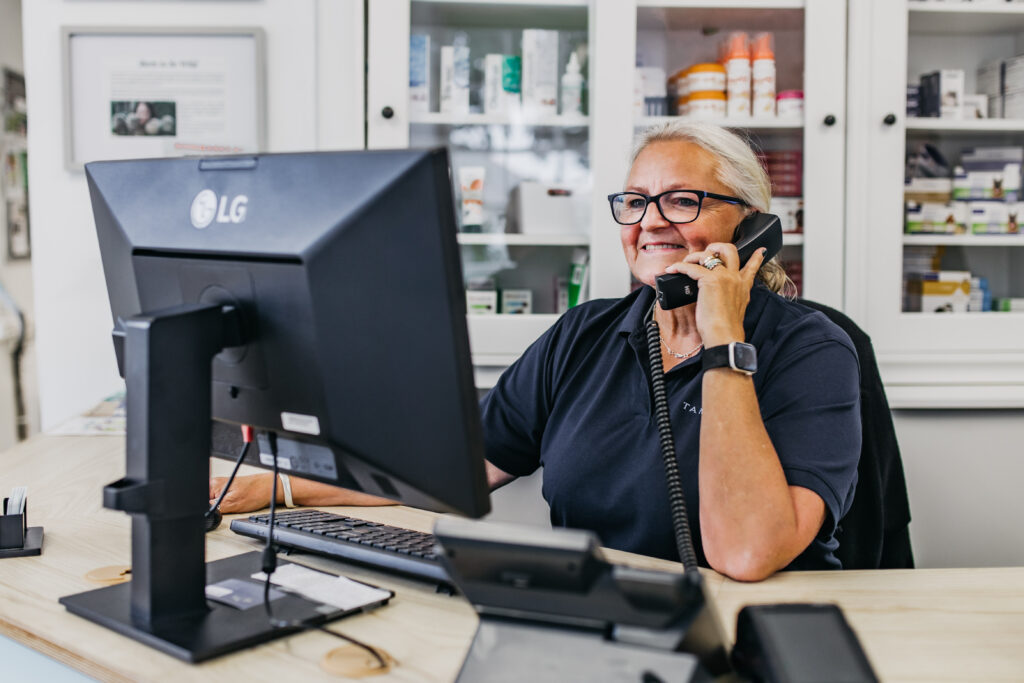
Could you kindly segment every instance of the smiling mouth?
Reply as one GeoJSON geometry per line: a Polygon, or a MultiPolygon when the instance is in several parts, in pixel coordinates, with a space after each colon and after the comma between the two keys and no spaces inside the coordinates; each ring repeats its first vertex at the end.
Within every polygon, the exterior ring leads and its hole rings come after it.
{"type": "Polygon", "coordinates": [[[641,247],[641,251],[649,253],[661,251],[680,250],[684,248],[682,245],[672,244],[663,244],[646,244],[641,247]]]}

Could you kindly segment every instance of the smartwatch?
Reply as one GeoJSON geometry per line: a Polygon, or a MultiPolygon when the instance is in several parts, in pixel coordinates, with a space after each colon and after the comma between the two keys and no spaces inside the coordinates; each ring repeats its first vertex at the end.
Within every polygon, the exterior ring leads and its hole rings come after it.
{"type": "Polygon", "coordinates": [[[756,349],[753,345],[743,342],[732,342],[728,344],[716,346],[705,350],[703,354],[702,369],[707,370],[722,367],[726,367],[749,376],[755,373],[757,369],[757,354],[756,349]]]}

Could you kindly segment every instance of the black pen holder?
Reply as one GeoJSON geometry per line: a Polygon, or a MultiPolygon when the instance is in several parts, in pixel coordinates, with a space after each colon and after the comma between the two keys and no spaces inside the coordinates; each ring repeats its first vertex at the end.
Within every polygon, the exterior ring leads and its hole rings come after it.
{"type": "Polygon", "coordinates": [[[0,515],[0,559],[4,558],[37,555],[41,553],[43,534],[43,527],[27,527],[27,500],[25,506],[25,511],[20,514],[6,514],[9,499],[4,497],[3,506],[4,515],[0,515]]]}

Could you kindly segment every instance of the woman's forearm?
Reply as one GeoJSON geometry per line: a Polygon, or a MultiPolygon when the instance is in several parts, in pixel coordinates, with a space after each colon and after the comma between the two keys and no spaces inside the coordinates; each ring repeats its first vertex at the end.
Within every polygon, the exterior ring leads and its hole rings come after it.
{"type": "Polygon", "coordinates": [[[786,566],[810,544],[824,520],[824,504],[815,493],[788,484],[777,454],[765,428],[751,378],[727,368],[707,370],[703,382],[703,405],[700,439],[699,481],[701,534],[705,555],[713,568],[739,580],[760,580],[786,566]]]}
{"type": "MultiPolygon", "coordinates": [[[[338,487],[298,477],[291,476],[291,485],[293,502],[298,505],[311,506],[328,506],[343,505],[364,506],[395,505],[395,501],[348,489],[338,487]]],[[[284,502],[282,487],[279,483],[277,501],[284,502]]]]}

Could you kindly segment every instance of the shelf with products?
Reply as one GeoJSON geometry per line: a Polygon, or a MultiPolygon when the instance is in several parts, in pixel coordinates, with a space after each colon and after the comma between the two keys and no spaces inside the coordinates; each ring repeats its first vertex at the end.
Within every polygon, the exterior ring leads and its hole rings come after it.
{"type": "Polygon", "coordinates": [[[535,235],[512,233],[458,233],[458,242],[462,245],[497,245],[520,246],[550,246],[585,247],[589,245],[590,236],[581,234],[559,234],[535,235]]]}
{"type": "Polygon", "coordinates": [[[862,65],[862,75],[851,79],[847,98],[857,106],[850,123],[846,188],[848,235],[847,282],[848,311],[872,338],[892,408],[1024,407],[1024,348],[1020,343],[1021,313],[1015,312],[1024,302],[1024,248],[1016,216],[1022,215],[1020,169],[1024,162],[1024,115],[1003,107],[1000,63],[1023,52],[1024,7],[1003,3],[945,3],[902,0],[870,0],[850,6],[850,63],[862,65]],[[1000,113],[1008,118],[976,118],[1000,113]]]}
{"type": "MultiPolygon", "coordinates": [[[[780,260],[805,296],[842,308],[841,268],[843,240],[841,207],[828,199],[842,194],[841,178],[824,170],[843,163],[845,43],[833,28],[845,25],[845,2],[761,2],[638,2],[636,12],[636,61],[642,101],[634,104],[633,130],[677,120],[704,120],[739,131],[759,150],[773,183],[774,201],[799,202],[802,232],[788,235],[780,260]],[[748,109],[729,105],[730,55],[749,71],[750,97],[748,109]],[[785,91],[784,101],[764,96],[768,91],[777,96],[785,91]],[[697,108],[691,112],[681,109],[684,105],[697,108]]],[[[796,213],[796,209],[772,207],[776,213],[796,213]]]]}

